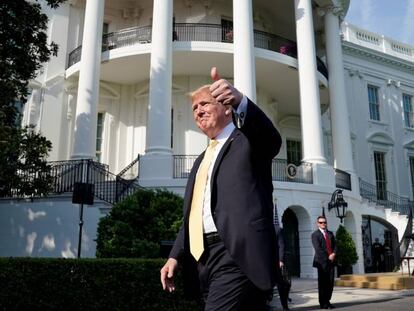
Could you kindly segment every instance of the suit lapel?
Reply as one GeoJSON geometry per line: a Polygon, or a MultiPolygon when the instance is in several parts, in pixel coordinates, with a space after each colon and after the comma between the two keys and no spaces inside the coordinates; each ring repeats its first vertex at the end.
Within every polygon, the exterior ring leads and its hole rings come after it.
{"type": "Polygon", "coordinates": [[[215,159],[214,165],[210,179],[210,183],[211,189],[213,189],[212,187],[213,183],[212,183],[215,176],[218,168],[221,163],[222,159],[223,159],[224,155],[230,146],[233,141],[234,140],[240,135],[240,131],[236,129],[235,128],[227,140],[224,145],[221,149],[218,155],[216,161],[215,159]]]}
{"type": "MultiPolygon", "coordinates": [[[[187,182],[187,188],[185,197],[184,208],[184,216],[188,219],[188,214],[190,210],[195,180],[197,172],[204,156],[205,152],[203,152],[195,161],[187,182]]],[[[213,183],[212,182],[218,168],[222,160],[225,153],[235,138],[240,135],[240,131],[235,128],[231,134],[220,151],[215,162],[210,179],[211,187],[212,187],[213,183]]]]}
{"type": "Polygon", "coordinates": [[[326,250],[326,243],[324,235],[320,230],[318,230],[321,240],[325,250],[326,250]]]}

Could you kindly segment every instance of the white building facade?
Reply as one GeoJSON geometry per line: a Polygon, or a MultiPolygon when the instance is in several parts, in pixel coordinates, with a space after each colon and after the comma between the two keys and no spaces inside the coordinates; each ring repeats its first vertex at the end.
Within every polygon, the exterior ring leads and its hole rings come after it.
{"type": "MultiPolygon", "coordinates": [[[[49,38],[59,44],[59,55],[51,60],[31,85],[32,91],[24,112],[23,124],[34,124],[53,144],[50,161],[92,159],[101,163],[110,172],[118,174],[131,163],[136,163],[128,176],[144,187],[163,187],[183,195],[187,176],[196,156],[206,148],[207,140],[193,122],[188,93],[203,84],[210,83],[210,68],[216,66],[221,74],[261,107],[281,132],[284,144],[273,165],[274,195],[280,220],[287,234],[288,259],[293,274],[302,277],[312,277],[317,275],[312,267],[313,251],[310,236],[324,207],[331,231],[335,231],[340,223],[333,210],[327,211],[334,190],[341,188],[349,206],[343,223],[351,233],[357,246],[359,259],[354,268],[355,273],[372,270],[371,245],[375,236],[389,248],[389,268],[399,263],[400,245],[406,229],[409,204],[413,200],[414,154],[414,48],[342,23],[350,1],[324,0],[267,1],[263,0],[138,0],[134,1],[96,0],[73,0],[50,12],[49,38]],[[296,174],[288,176],[286,169],[290,163],[295,165],[296,174]]],[[[16,203],[11,199],[4,199],[0,204],[4,225],[14,233],[18,225],[17,218],[10,222],[16,203]]],[[[0,248],[1,256],[46,256],[45,249],[41,253],[13,251],[9,248],[0,248]]],[[[55,246],[49,256],[61,256],[63,246],[55,246]]],[[[27,244],[27,230],[15,237],[27,244]]],[[[28,202],[19,208],[34,211],[28,202]]],[[[42,212],[42,204],[36,203],[37,213],[42,212]]],[[[93,257],[93,243],[86,254],[93,257]]],[[[93,224],[89,233],[93,242],[93,224]]],[[[108,207],[99,209],[103,216],[108,207]]],[[[11,235],[5,230],[3,236],[11,235]]]]}

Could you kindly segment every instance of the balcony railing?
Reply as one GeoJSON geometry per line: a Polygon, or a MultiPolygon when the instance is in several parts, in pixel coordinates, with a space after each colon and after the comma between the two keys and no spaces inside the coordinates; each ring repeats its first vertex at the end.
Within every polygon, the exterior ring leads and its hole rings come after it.
{"type": "Polygon", "coordinates": [[[311,163],[302,162],[301,165],[295,167],[296,169],[294,174],[287,172],[288,166],[287,160],[283,159],[273,159],[272,166],[272,179],[275,181],[289,182],[300,183],[313,184],[313,168],[311,163]]]}
{"type": "MultiPolygon", "coordinates": [[[[308,163],[302,163],[297,169],[295,177],[289,177],[286,170],[287,168],[287,161],[282,159],[274,159],[272,163],[272,179],[275,181],[291,182],[300,183],[306,183],[313,184],[312,164],[308,163]]],[[[174,155],[174,178],[187,178],[195,161],[198,156],[196,155],[174,155]]]]}
{"type": "Polygon", "coordinates": [[[388,191],[378,192],[376,186],[364,181],[361,179],[359,179],[360,189],[360,195],[364,198],[371,202],[374,202],[387,208],[389,208],[396,212],[398,212],[405,215],[409,215],[410,210],[414,211],[414,202],[406,198],[399,196],[398,195],[388,191]]]}
{"type": "MultiPolygon", "coordinates": [[[[192,23],[175,23],[173,31],[173,41],[196,41],[219,42],[233,42],[233,32],[232,28],[216,24],[192,23]]],[[[105,51],[137,44],[145,44],[151,42],[152,26],[143,26],[130,28],[103,35],[102,42],[102,51],[105,51]]],[[[254,30],[254,43],[255,47],[269,50],[288,55],[297,58],[296,46],[295,42],[277,35],[261,31],[254,30]]],[[[69,67],[80,61],[81,55],[81,45],[69,54],[68,67],[69,67]]],[[[328,79],[328,72],[324,63],[317,57],[317,66],[318,70],[328,79]]]]}
{"type": "Polygon", "coordinates": [[[337,169],[335,169],[335,173],[336,187],[339,188],[352,191],[351,180],[351,175],[348,173],[344,171],[337,169]]]}
{"type": "Polygon", "coordinates": [[[195,161],[198,156],[199,155],[174,155],[174,167],[173,178],[177,178],[179,179],[184,178],[188,178],[188,176],[195,161]]]}

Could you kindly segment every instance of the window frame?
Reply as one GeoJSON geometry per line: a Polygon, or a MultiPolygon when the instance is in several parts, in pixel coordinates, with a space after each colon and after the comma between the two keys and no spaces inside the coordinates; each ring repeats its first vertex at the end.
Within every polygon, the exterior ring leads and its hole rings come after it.
{"type": "Polygon", "coordinates": [[[103,155],[102,149],[104,137],[105,117],[106,113],[102,111],[103,112],[98,112],[97,117],[96,135],[95,144],[95,155],[96,161],[102,163],[102,153],[103,155]],[[101,117],[101,123],[99,122],[100,120],[100,115],[101,117]],[[99,147],[98,149],[98,145],[99,143],[99,147]]]}
{"type": "Polygon", "coordinates": [[[287,164],[293,163],[294,164],[297,166],[300,166],[302,161],[303,156],[302,151],[302,142],[300,139],[296,139],[286,138],[286,158],[287,164]],[[296,156],[297,160],[295,161],[289,161],[290,156],[288,155],[293,152],[297,154],[297,155],[292,157],[295,158],[296,156]],[[292,150],[292,152],[290,152],[289,147],[290,143],[296,143],[295,150],[292,150]]]}
{"type": "Polygon", "coordinates": [[[414,198],[414,154],[408,154],[408,161],[409,175],[411,186],[411,198],[414,198]]]}
{"type": "Polygon", "coordinates": [[[404,126],[408,128],[414,128],[414,120],[413,101],[413,97],[411,94],[403,93],[402,96],[403,111],[404,119],[404,126]],[[408,103],[406,100],[404,99],[408,99],[408,103]]]}
{"type": "Polygon", "coordinates": [[[387,200],[387,182],[386,161],[386,152],[381,151],[377,150],[374,150],[373,153],[374,171],[375,177],[376,195],[378,200],[387,200]],[[378,163],[377,160],[379,156],[382,163],[378,163]],[[382,171],[378,170],[381,168],[382,171]]]}
{"type": "Polygon", "coordinates": [[[380,87],[377,86],[369,83],[367,85],[368,100],[369,114],[370,120],[381,122],[380,104],[379,97],[379,93],[380,87]],[[370,91],[370,90],[374,90],[374,98],[372,98],[370,91]],[[374,102],[371,101],[371,99],[374,99],[374,102]]]}

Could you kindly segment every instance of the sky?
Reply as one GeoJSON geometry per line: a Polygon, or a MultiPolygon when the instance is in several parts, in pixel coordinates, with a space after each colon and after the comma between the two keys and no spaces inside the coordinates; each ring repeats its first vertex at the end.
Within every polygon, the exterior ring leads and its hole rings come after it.
{"type": "Polygon", "coordinates": [[[347,14],[345,17],[345,21],[366,30],[389,37],[395,40],[414,46],[414,0],[351,0],[349,9],[347,14]]]}

